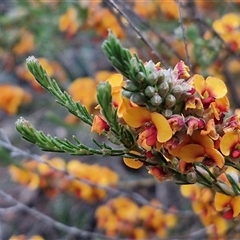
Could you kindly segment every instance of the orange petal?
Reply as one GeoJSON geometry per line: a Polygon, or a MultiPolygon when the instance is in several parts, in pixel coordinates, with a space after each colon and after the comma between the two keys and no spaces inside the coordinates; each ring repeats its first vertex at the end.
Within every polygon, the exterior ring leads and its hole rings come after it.
{"type": "Polygon", "coordinates": [[[180,187],[181,193],[184,197],[194,199],[194,200],[199,198],[200,196],[201,191],[200,190],[199,186],[195,185],[183,185],[180,187]]]}
{"type": "Polygon", "coordinates": [[[111,75],[107,80],[110,84],[113,90],[116,86],[117,87],[122,86],[123,80],[123,76],[120,74],[116,73],[116,74],[111,75]]]}
{"type": "Polygon", "coordinates": [[[182,147],[180,150],[179,154],[181,159],[186,162],[190,163],[191,162],[197,162],[203,160],[205,153],[205,149],[201,146],[197,144],[189,144],[187,145],[182,147]]]}
{"type": "Polygon", "coordinates": [[[227,93],[227,88],[224,82],[221,80],[217,78],[209,76],[206,80],[207,91],[211,93],[210,95],[213,97],[218,98],[224,97],[227,93]]]}
{"type": "Polygon", "coordinates": [[[203,93],[205,89],[205,81],[203,76],[198,74],[195,74],[193,77],[193,83],[194,87],[200,96],[203,98],[202,92],[203,93]]]}
{"type": "Polygon", "coordinates": [[[200,145],[204,147],[208,147],[213,148],[214,146],[214,144],[211,138],[206,135],[201,135],[201,131],[194,131],[194,132],[191,137],[194,142],[199,144],[200,145]]]}
{"type": "Polygon", "coordinates": [[[129,158],[123,158],[124,163],[129,167],[132,168],[136,169],[140,168],[143,164],[142,162],[135,159],[129,158]]]}
{"type": "Polygon", "coordinates": [[[141,126],[145,123],[150,122],[151,118],[151,113],[147,110],[145,108],[139,107],[133,107],[133,108],[126,110],[123,114],[123,118],[128,125],[134,128],[137,128],[141,126]]]}
{"type": "Polygon", "coordinates": [[[220,145],[220,149],[222,153],[226,156],[228,156],[230,153],[231,148],[235,145],[235,144],[240,142],[239,139],[239,134],[237,132],[231,131],[233,132],[228,132],[225,134],[224,135],[221,140],[220,145]]]}
{"type": "Polygon", "coordinates": [[[235,196],[237,197],[232,197],[231,201],[230,199],[230,204],[233,210],[233,217],[235,217],[239,215],[240,211],[240,196],[235,196]]]}
{"type": "Polygon", "coordinates": [[[219,239],[223,239],[225,237],[223,237],[225,233],[226,233],[229,228],[228,222],[221,216],[220,215],[216,215],[215,217],[214,215],[214,232],[218,234],[219,239]]]}
{"type": "Polygon", "coordinates": [[[157,140],[161,143],[168,141],[172,136],[172,130],[169,123],[168,122],[166,118],[162,115],[158,113],[154,112],[152,113],[151,114],[151,119],[157,129],[157,140]]]}
{"type": "Polygon", "coordinates": [[[205,148],[205,152],[208,157],[214,161],[219,168],[222,168],[224,166],[225,160],[222,154],[217,150],[213,148],[205,148]]]}
{"type": "Polygon", "coordinates": [[[221,211],[228,205],[230,200],[231,200],[231,197],[221,193],[217,192],[215,194],[214,200],[214,204],[215,208],[217,211],[221,211]]]}

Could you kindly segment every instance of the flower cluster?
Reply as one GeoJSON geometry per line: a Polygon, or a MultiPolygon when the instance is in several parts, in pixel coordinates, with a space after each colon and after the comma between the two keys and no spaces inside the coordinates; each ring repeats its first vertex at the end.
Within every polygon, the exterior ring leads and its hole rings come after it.
{"type": "Polygon", "coordinates": [[[43,162],[39,162],[35,160],[30,160],[25,162],[19,167],[15,165],[9,165],[9,171],[12,177],[12,180],[28,187],[28,188],[33,190],[38,189],[42,189],[49,197],[57,195],[58,193],[65,192],[73,194],[77,197],[86,201],[90,202],[94,202],[99,200],[105,198],[107,194],[105,190],[94,186],[94,184],[105,186],[116,186],[118,182],[118,175],[113,171],[106,167],[103,167],[96,164],[94,165],[85,164],[73,159],[66,164],[65,160],[61,158],[55,158],[46,160],[47,164],[43,162]],[[101,175],[97,174],[101,171],[101,175]]]}
{"type": "Polygon", "coordinates": [[[44,240],[44,238],[42,236],[38,235],[34,235],[30,237],[25,236],[27,235],[22,234],[20,235],[14,235],[9,238],[9,240],[44,240]]]}
{"type": "MultiPolygon", "coordinates": [[[[87,155],[98,154],[104,156],[122,156],[127,165],[134,168],[138,168],[144,165],[153,176],[160,181],[173,180],[179,184],[190,184],[199,183],[217,192],[228,196],[227,200],[230,210],[227,214],[229,218],[238,216],[239,212],[235,204],[239,202],[240,189],[238,177],[226,171],[230,166],[240,171],[239,132],[239,110],[231,114],[229,101],[227,97],[227,88],[223,80],[210,76],[205,78],[198,74],[192,75],[183,61],[178,62],[173,69],[162,68],[160,63],[155,64],[151,61],[143,63],[138,57],[122,46],[111,31],[108,38],[103,44],[103,50],[113,65],[120,73],[113,74],[105,81],[99,83],[97,87],[97,97],[99,114],[93,115],[79,102],[74,102],[71,96],[61,90],[55,81],[47,76],[46,72],[34,57],[29,57],[27,61],[28,68],[42,86],[57,97],[59,103],[80,119],[91,126],[91,132],[95,132],[106,137],[112,143],[121,146],[115,149],[105,143],[100,143],[94,139],[97,149],[90,148],[74,137],[75,144],[67,140],[59,140],[36,130],[31,124],[22,118],[16,124],[17,130],[29,141],[37,144],[44,150],[66,152],[76,155],[87,155]]],[[[215,201],[216,209],[220,211],[224,209],[225,205],[220,205],[215,201]]]]}
{"type": "Polygon", "coordinates": [[[124,197],[120,197],[109,200],[105,205],[99,206],[96,211],[95,215],[97,220],[97,225],[99,229],[104,231],[107,236],[112,237],[119,237],[135,239],[154,239],[156,236],[161,239],[164,239],[168,237],[169,230],[175,226],[177,222],[177,217],[172,213],[167,213],[161,210],[161,205],[158,201],[153,201],[153,206],[146,205],[138,206],[135,202],[128,198],[124,197]]]}
{"type": "MultiPolygon", "coordinates": [[[[228,196],[218,192],[214,193],[211,189],[204,188],[203,186],[197,185],[185,185],[181,187],[182,195],[186,197],[191,199],[194,212],[200,216],[200,219],[207,230],[208,235],[210,239],[214,238],[219,239],[219,238],[224,239],[228,229],[230,225],[236,224],[235,220],[234,222],[229,220],[239,215],[240,211],[239,202],[240,204],[240,196],[228,196]]],[[[230,167],[224,172],[219,175],[222,181],[226,183],[229,188],[231,186],[230,182],[234,179],[237,181],[238,177],[236,169],[230,167]]]]}
{"type": "Polygon", "coordinates": [[[181,192],[183,196],[189,198],[192,202],[192,208],[195,213],[199,216],[202,223],[206,228],[207,234],[210,240],[211,239],[224,239],[224,237],[228,228],[228,222],[222,216],[219,212],[217,212],[215,208],[213,198],[214,200],[214,193],[210,190],[212,189],[203,188],[202,186],[198,185],[185,185],[181,186],[181,192]]]}
{"type": "Polygon", "coordinates": [[[26,91],[20,87],[10,84],[0,84],[1,97],[0,100],[0,109],[5,111],[7,114],[12,115],[16,114],[19,108],[22,104],[25,104],[30,102],[32,98],[30,94],[26,91]]]}
{"type": "MultiPolygon", "coordinates": [[[[97,84],[101,81],[104,81],[113,74],[112,72],[108,71],[98,71],[93,78],[89,77],[80,77],[74,80],[68,87],[68,91],[71,95],[75,101],[80,101],[86,108],[89,112],[94,112],[94,109],[97,103],[96,94],[96,88],[97,84]]],[[[67,124],[68,123],[74,123],[79,120],[75,117],[73,115],[69,114],[66,119],[67,124]]]]}
{"type": "Polygon", "coordinates": [[[240,15],[238,14],[233,13],[230,13],[226,14],[220,19],[215,20],[213,23],[213,28],[229,46],[233,51],[239,51],[240,47],[240,40],[239,42],[240,33],[239,29],[240,25],[240,15]]]}

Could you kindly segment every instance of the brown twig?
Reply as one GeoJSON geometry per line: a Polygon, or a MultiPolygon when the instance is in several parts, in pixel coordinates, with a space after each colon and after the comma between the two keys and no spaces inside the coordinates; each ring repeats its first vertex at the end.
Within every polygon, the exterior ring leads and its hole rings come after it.
{"type": "Polygon", "coordinates": [[[100,238],[107,239],[113,239],[99,233],[91,232],[84,230],[82,230],[73,226],[69,226],[57,221],[50,217],[35,209],[31,208],[15,199],[13,197],[2,190],[0,190],[0,196],[4,198],[5,201],[11,204],[14,204],[14,206],[9,208],[3,209],[2,208],[1,214],[5,213],[4,212],[3,210],[8,211],[18,210],[22,210],[26,211],[29,214],[35,217],[36,219],[41,220],[54,227],[71,235],[71,236],[75,236],[92,238],[92,237],[102,239],[100,238]]]}
{"type": "Polygon", "coordinates": [[[180,25],[181,27],[183,40],[186,54],[186,62],[188,66],[190,69],[191,71],[192,69],[192,64],[190,58],[188,49],[188,45],[186,35],[185,28],[183,23],[182,12],[182,5],[180,1],[181,0],[176,0],[174,1],[178,4],[179,18],[180,25]]]}
{"type": "Polygon", "coordinates": [[[12,145],[11,143],[3,131],[1,130],[0,132],[0,136],[3,140],[0,139],[0,146],[11,151],[13,157],[19,156],[33,159],[41,163],[43,163],[50,167],[52,169],[56,171],[64,173],[71,180],[75,180],[83,182],[93,187],[99,188],[105,190],[109,193],[110,193],[112,197],[121,196],[126,196],[132,199],[138,203],[142,205],[147,205],[164,210],[166,212],[170,212],[176,214],[187,216],[188,215],[193,215],[192,211],[181,211],[164,208],[163,206],[157,206],[153,204],[139,193],[133,192],[124,191],[123,189],[119,189],[100,184],[94,183],[86,179],[81,178],[74,176],[67,171],[62,169],[57,168],[52,165],[46,160],[44,159],[40,156],[20,149],[12,145]]]}
{"type": "MultiPolygon", "coordinates": [[[[129,9],[129,5],[123,4],[123,8],[127,11],[133,16],[144,26],[149,30],[155,35],[158,37],[161,42],[162,43],[167,47],[169,51],[175,55],[179,60],[182,60],[182,56],[172,47],[170,43],[170,39],[168,39],[164,36],[158,32],[154,29],[153,28],[148,22],[143,19],[138,15],[130,8],[129,9]]],[[[166,63],[165,64],[166,66],[166,63]]],[[[167,65],[168,67],[168,64],[167,65]]]]}
{"type": "Polygon", "coordinates": [[[126,18],[129,24],[134,30],[140,38],[151,50],[154,55],[156,55],[160,62],[161,61],[165,67],[166,65],[167,67],[167,63],[165,61],[158,53],[145,37],[141,34],[141,32],[138,28],[131,20],[125,12],[123,12],[115,2],[114,0],[104,0],[106,1],[110,4],[125,18],[126,18]]]}

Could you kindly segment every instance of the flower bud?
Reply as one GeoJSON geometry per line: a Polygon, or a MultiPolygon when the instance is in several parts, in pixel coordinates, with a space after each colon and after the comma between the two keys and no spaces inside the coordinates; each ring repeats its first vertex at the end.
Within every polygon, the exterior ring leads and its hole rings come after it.
{"type": "Polygon", "coordinates": [[[145,63],[145,69],[146,69],[148,73],[154,72],[156,68],[156,66],[152,60],[151,60],[145,63]]]}
{"type": "Polygon", "coordinates": [[[146,77],[144,73],[142,72],[138,72],[137,76],[136,77],[139,82],[142,82],[145,78],[146,77]]]}
{"type": "Polygon", "coordinates": [[[122,96],[129,98],[130,98],[133,93],[133,92],[128,91],[123,89],[121,92],[122,96]]]}
{"type": "Polygon", "coordinates": [[[132,57],[130,61],[131,65],[133,66],[135,71],[138,72],[139,72],[140,68],[139,70],[139,65],[137,60],[136,57],[132,57]]]}
{"type": "Polygon", "coordinates": [[[182,87],[180,85],[176,85],[175,87],[174,85],[171,91],[171,94],[174,95],[176,99],[179,99],[181,96],[183,92],[182,87]]]}
{"type": "Polygon", "coordinates": [[[168,109],[164,109],[161,113],[163,113],[161,114],[167,118],[167,119],[171,117],[173,114],[172,110],[168,109]]]}
{"type": "Polygon", "coordinates": [[[146,87],[146,89],[144,91],[145,95],[148,97],[153,97],[155,93],[155,88],[151,86],[150,86],[146,87]]]}
{"type": "Polygon", "coordinates": [[[127,78],[126,83],[125,89],[128,91],[133,92],[138,90],[137,86],[130,80],[128,79],[127,78]]]}
{"type": "Polygon", "coordinates": [[[153,72],[154,73],[151,73],[148,77],[146,81],[149,85],[153,86],[157,83],[158,79],[157,73],[153,72]]]}
{"type": "Polygon", "coordinates": [[[230,172],[228,172],[228,175],[231,176],[231,177],[234,181],[236,184],[237,186],[239,182],[239,178],[237,173],[233,171],[230,172]]]}
{"type": "Polygon", "coordinates": [[[169,90],[169,84],[166,82],[161,83],[158,87],[158,92],[160,96],[164,98],[167,94],[169,90]]]}
{"type": "Polygon", "coordinates": [[[145,104],[147,100],[144,94],[142,93],[133,93],[130,98],[130,101],[140,106],[142,105],[146,105],[145,104]]]}
{"type": "Polygon", "coordinates": [[[95,132],[99,134],[101,134],[105,131],[109,131],[110,127],[108,124],[101,116],[95,115],[94,118],[93,123],[91,128],[91,132],[95,132]]]}
{"type": "Polygon", "coordinates": [[[157,94],[155,94],[150,100],[151,104],[154,106],[159,106],[163,101],[163,99],[157,94]]]}
{"type": "Polygon", "coordinates": [[[157,107],[152,105],[151,103],[147,103],[146,106],[147,109],[152,112],[157,111],[157,107]]]}
{"type": "Polygon", "coordinates": [[[219,187],[217,187],[220,186],[222,190],[223,190],[225,194],[227,194],[231,196],[235,196],[236,195],[233,189],[224,183],[223,182],[219,182],[218,181],[218,186],[214,186],[213,185],[213,190],[219,191],[219,187]]]}
{"type": "Polygon", "coordinates": [[[188,182],[192,184],[195,183],[196,183],[197,179],[197,176],[195,172],[189,172],[188,174],[187,172],[186,178],[188,182]]]}
{"type": "Polygon", "coordinates": [[[169,108],[173,107],[176,103],[176,99],[172,94],[168,94],[165,99],[165,104],[167,108],[169,108]]]}
{"type": "Polygon", "coordinates": [[[174,69],[175,72],[176,70],[178,77],[178,79],[185,79],[185,80],[189,78],[190,76],[189,71],[190,73],[190,70],[188,66],[186,65],[185,64],[183,61],[179,61],[181,62],[177,63],[174,69]]]}
{"type": "Polygon", "coordinates": [[[97,97],[98,101],[101,106],[105,106],[112,102],[111,87],[111,85],[107,81],[105,82],[100,82],[97,86],[97,97]]]}

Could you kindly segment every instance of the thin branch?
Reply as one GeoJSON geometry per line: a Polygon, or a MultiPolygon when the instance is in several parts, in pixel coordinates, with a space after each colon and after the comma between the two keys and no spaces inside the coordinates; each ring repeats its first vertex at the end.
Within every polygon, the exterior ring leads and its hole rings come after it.
{"type": "Polygon", "coordinates": [[[154,48],[149,42],[141,33],[141,32],[138,28],[131,20],[118,6],[115,2],[116,1],[110,0],[104,0],[106,1],[110,4],[125,18],[126,18],[129,24],[134,30],[138,35],[143,42],[149,47],[154,55],[156,55],[160,62],[161,61],[163,64],[163,65],[167,66],[167,64],[161,57],[154,48]]]}
{"type": "Polygon", "coordinates": [[[184,44],[186,55],[186,62],[190,69],[192,69],[192,64],[190,58],[188,49],[188,45],[186,35],[185,28],[183,23],[182,12],[182,8],[181,1],[179,0],[175,0],[175,1],[178,5],[179,16],[179,20],[182,31],[182,33],[184,44]]]}
{"type": "MultiPolygon", "coordinates": [[[[182,56],[176,51],[170,43],[171,40],[161,34],[154,29],[147,21],[143,19],[130,8],[129,5],[125,4],[123,4],[123,8],[132,15],[134,15],[139,22],[154,34],[158,37],[161,42],[162,43],[167,47],[169,51],[173,53],[179,60],[182,60],[182,56]]],[[[168,65],[169,64],[165,63],[165,67],[168,67],[168,65]]]]}
{"type": "Polygon", "coordinates": [[[235,84],[236,79],[233,79],[233,77],[230,73],[228,69],[229,62],[229,58],[226,62],[226,64],[224,64],[223,71],[224,74],[226,79],[226,83],[231,93],[230,96],[232,100],[232,101],[236,108],[239,108],[240,106],[240,100],[237,88],[236,87],[236,82],[235,84]]]}
{"type": "MultiPolygon", "coordinates": [[[[188,17],[184,19],[189,20],[193,20],[198,24],[196,25],[200,26],[201,31],[203,31],[203,27],[205,27],[205,29],[210,31],[213,35],[219,39],[227,51],[232,55],[239,58],[240,56],[240,54],[232,49],[231,48],[224,40],[220,35],[219,33],[214,30],[212,26],[208,23],[198,14],[194,14],[194,11],[192,14],[188,14],[188,17]],[[189,17],[190,16],[192,17],[189,17]]],[[[187,4],[186,3],[186,7],[190,7],[188,8],[193,9],[187,4]]]]}
{"type": "MultiPolygon", "coordinates": [[[[145,50],[145,49],[142,48],[140,43],[132,33],[134,32],[128,30],[130,29],[125,26],[127,25],[123,23],[123,20],[121,16],[121,13],[119,12],[114,11],[114,7],[108,2],[106,1],[104,5],[116,18],[121,27],[123,28],[125,32],[128,36],[128,40],[130,40],[130,42],[134,42],[134,44],[137,48],[139,51],[139,52],[143,58],[148,59],[149,57],[145,50]]],[[[123,4],[126,5],[128,6],[128,4],[123,4]]]]}
{"type": "MultiPolygon", "coordinates": [[[[85,230],[79,229],[73,226],[69,226],[57,221],[50,217],[42,213],[35,209],[31,208],[15,199],[12,196],[1,190],[0,191],[0,196],[4,198],[4,200],[8,202],[9,203],[14,204],[14,208],[19,210],[23,210],[27,212],[29,214],[35,217],[36,219],[41,220],[50,225],[73,236],[86,237],[93,237],[97,238],[112,239],[110,238],[109,238],[105,235],[99,233],[91,232],[85,230]]],[[[13,208],[7,208],[6,211],[9,210],[10,212],[13,208]]]]}
{"type": "MultiPolygon", "coordinates": [[[[102,189],[108,192],[112,197],[121,196],[125,196],[130,198],[137,202],[138,204],[151,206],[155,208],[158,208],[166,212],[174,213],[175,214],[187,216],[188,215],[194,215],[192,211],[182,211],[164,208],[163,206],[157,206],[153,204],[148,200],[140,194],[135,192],[136,193],[125,191],[127,190],[113,188],[105,185],[97,184],[86,179],[84,179],[74,176],[67,171],[62,169],[57,168],[52,165],[46,160],[44,159],[40,156],[36,154],[33,154],[27,151],[22,150],[12,145],[9,140],[5,141],[0,140],[0,146],[10,151],[14,157],[20,156],[26,158],[30,158],[35,160],[41,163],[43,163],[50,167],[52,169],[56,171],[64,173],[69,179],[70,180],[75,180],[80,181],[89,185],[93,187],[102,189]]],[[[0,137],[2,136],[3,139],[8,139],[5,133],[1,130],[0,133],[0,137]]],[[[124,184],[121,185],[124,186],[124,184]]]]}

